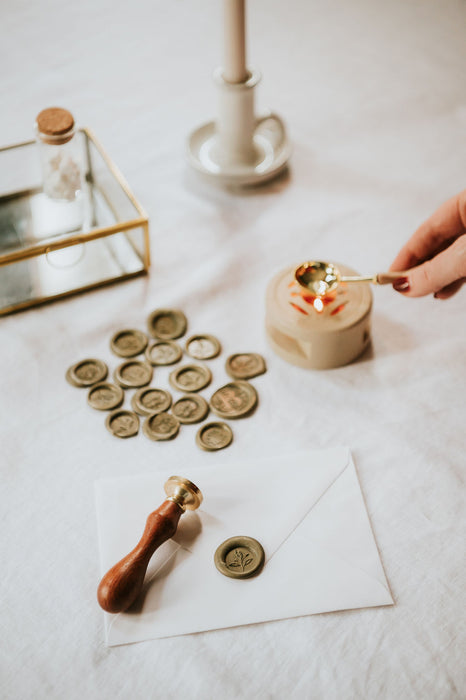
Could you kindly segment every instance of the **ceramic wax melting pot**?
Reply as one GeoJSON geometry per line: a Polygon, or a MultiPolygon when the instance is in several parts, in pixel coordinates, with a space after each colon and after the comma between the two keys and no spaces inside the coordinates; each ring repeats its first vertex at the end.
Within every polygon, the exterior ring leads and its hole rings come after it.
{"type": "MultiPolygon", "coordinates": [[[[295,276],[298,266],[293,266],[279,272],[269,283],[266,295],[266,330],[269,342],[276,353],[290,363],[309,369],[329,369],[347,364],[358,358],[370,343],[372,298],[372,293],[368,284],[350,284],[342,282],[330,293],[324,296],[315,296],[307,289],[299,284],[295,276]]],[[[358,275],[355,271],[346,266],[338,264],[338,268],[344,276],[358,275]]]]}

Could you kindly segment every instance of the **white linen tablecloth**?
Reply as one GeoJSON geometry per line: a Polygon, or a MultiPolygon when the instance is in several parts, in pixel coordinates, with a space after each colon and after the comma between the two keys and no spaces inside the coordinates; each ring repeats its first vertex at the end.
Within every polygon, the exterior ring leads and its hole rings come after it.
{"type": "MultiPolygon", "coordinates": [[[[264,73],[257,98],[258,112],[270,107],[284,118],[295,148],[289,175],[266,187],[241,194],[217,190],[199,181],[184,163],[184,142],[190,130],[216,115],[216,97],[210,73],[221,61],[221,3],[214,0],[168,3],[138,0],[131,3],[4,0],[0,6],[0,140],[4,145],[28,138],[37,111],[54,103],[68,107],[80,123],[92,127],[150,214],[153,261],[150,276],[0,319],[2,535],[1,539],[0,696],[11,699],[71,698],[268,698],[401,698],[446,699],[466,697],[464,426],[466,323],[466,290],[448,301],[404,299],[390,288],[374,289],[373,348],[353,365],[325,372],[309,372],[287,365],[268,350],[264,330],[264,292],[269,277],[281,268],[313,257],[341,261],[365,273],[386,269],[406,238],[441,202],[466,186],[465,3],[458,0],[409,0],[314,3],[256,0],[248,5],[250,64],[264,73]],[[184,429],[175,441],[159,445],[143,437],[121,441],[106,432],[101,415],[87,407],[84,392],[69,386],[63,377],[68,366],[86,356],[98,356],[116,366],[107,345],[112,332],[124,326],[143,328],[149,311],[166,305],[185,309],[191,331],[213,333],[222,341],[223,354],[211,363],[216,387],[225,381],[224,360],[229,353],[254,350],[265,355],[269,372],[253,381],[261,398],[254,416],[234,423],[235,442],[221,454],[221,463],[346,443],[351,449],[395,606],[304,617],[111,648],[104,645],[103,617],[95,598],[99,575],[97,537],[93,492],[95,479],[163,469],[195,479],[196,467],[215,463],[220,456],[201,452],[194,444],[195,429],[184,429]],[[179,261],[187,262],[182,285],[172,272],[179,261]]],[[[166,385],[168,370],[159,370],[155,384],[166,385]]]]}

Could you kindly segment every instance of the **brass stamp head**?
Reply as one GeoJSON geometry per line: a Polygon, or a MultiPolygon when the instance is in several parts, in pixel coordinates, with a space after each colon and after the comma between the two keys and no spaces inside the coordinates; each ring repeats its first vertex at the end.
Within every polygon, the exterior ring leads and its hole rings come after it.
{"type": "Polygon", "coordinates": [[[196,485],[187,479],[177,476],[171,476],[167,481],[164,486],[168,499],[173,501],[179,505],[184,510],[195,510],[201,505],[203,498],[201,491],[196,485]]]}

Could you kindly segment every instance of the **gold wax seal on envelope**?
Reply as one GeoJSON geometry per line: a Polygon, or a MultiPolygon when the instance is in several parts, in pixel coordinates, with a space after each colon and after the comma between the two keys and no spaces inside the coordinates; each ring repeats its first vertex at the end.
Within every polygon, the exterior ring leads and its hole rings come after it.
{"type": "Polygon", "coordinates": [[[261,544],[253,538],[244,536],[238,536],[227,539],[217,549],[214,556],[215,566],[222,574],[231,578],[243,579],[252,577],[260,573],[264,563],[265,558],[265,554],[261,544]]]}

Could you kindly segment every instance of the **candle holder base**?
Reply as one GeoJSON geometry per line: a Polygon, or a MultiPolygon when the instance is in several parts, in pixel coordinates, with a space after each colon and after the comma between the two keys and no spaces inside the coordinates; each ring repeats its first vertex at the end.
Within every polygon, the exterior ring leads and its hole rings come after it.
{"type": "Polygon", "coordinates": [[[229,186],[249,186],[263,183],[277,176],[286,167],[291,151],[291,146],[287,138],[284,125],[280,118],[272,113],[258,120],[253,139],[257,155],[252,162],[237,163],[231,164],[222,162],[218,147],[218,135],[215,121],[208,122],[191,133],[188,142],[188,161],[198,172],[210,180],[214,180],[229,186]]]}

